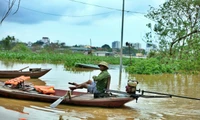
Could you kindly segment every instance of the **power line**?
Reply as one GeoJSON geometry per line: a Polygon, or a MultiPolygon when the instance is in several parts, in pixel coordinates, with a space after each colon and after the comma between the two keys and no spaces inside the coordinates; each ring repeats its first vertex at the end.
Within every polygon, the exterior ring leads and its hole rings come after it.
{"type": "Polygon", "coordinates": [[[86,15],[82,15],[78,16],[74,15],[65,15],[50,13],[44,12],[31,9],[27,8],[21,6],[22,8],[27,10],[35,12],[49,15],[56,16],[61,16],[74,17],[83,17],[92,16],[96,16],[108,14],[113,12],[114,11],[110,12],[100,13],[96,14],[86,15]]]}
{"type": "MultiPolygon", "coordinates": [[[[60,16],[75,17],[83,17],[94,16],[98,16],[107,14],[111,13],[115,11],[121,11],[119,12],[123,11],[121,9],[117,9],[109,7],[102,6],[94,4],[86,3],[87,2],[82,2],[74,0],[68,0],[70,1],[79,3],[93,6],[103,8],[109,9],[114,11],[101,13],[96,14],[86,15],[82,15],[78,16],[74,15],[64,15],[51,13],[45,12],[40,11],[24,7],[20,5],[20,9],[21,8],[31,11],[43,14],[55,16],[60,16]]],[[[131,13],[146,14],[146,13],[137,12],[133,11],[124,10],[124,12],[131,13]]],[[[7,0],[5,1],[8,2],[7,0]]]]}
{"type": "MultiPolygon", "coordinates": [[[[92,6],[96,6],[97,7],[109,9],[119,11],[121,12],[123,10],[119,9],[113,8],[99,5],[88,3],[75,0],[68,0],[70,1],[79,3],[88,5],[92,6]]],[[[134,11],[124,10],[124,12],[130,13],[128,12],[134,13],[143,14],[147,14],[145,13],[134,11]]]]}
{"type": "Polygon", "coordinates": [[[68,0],[70,1],[79,3],[88,5],[93,6],[99,7],[102,8],[110,9],[119,11],[123,11],[121,9],[117,9],[109,7],[103,6],[98,5],[84,2],[73,0],[68,0]]]}

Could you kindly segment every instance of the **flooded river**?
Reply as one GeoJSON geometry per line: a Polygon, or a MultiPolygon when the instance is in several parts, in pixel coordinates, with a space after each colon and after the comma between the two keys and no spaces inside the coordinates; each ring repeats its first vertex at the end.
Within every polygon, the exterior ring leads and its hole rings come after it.
{"type": "MultiPolygon", "coordinates": [[[[170,120],[180,120],[184,119],[189,120],[200,120],[200,101],[175,97],[171,98],[139,98],[137,102],[133,101],[126,104],[121,108],[108,108],[88,107],[84,107],[65,105],[58,105],[56,109],[52,109],[49,107],[50,103],[27,101],[11,99],[4,98],[0,97],[0,120],[93,120],[91,119],[100,120],[170,120]]],[[[112,77],[111,82],[110,88],[114,90],[118,90],[125,91],[125,87],[127,83],[127,80],[135,77],[139,82],[137,89],[142,89],[142,90],[165,93],[191,97],[200,98],[200,75],[174,75],[170,74],[158,75],[129,75],[123,71],[121,80],[119,80],[119,66],[111,66],[111,70],[110,68],[109,71],[112,77]]],[[[36,85],[52,85],[56,88],[63,89],[68,89],[69,85],[68,82],[75,82],[80,83],[92,78],[93,75],[98,75],[100,71],[98,70],[77,69],[76,71],[67,71],[63,65],[45,64],[33,64],[11,63],[0,62],[0,69],[3,70],[18,70],[27,66],[34,68],[38,67],[41,68],[53,68],[50,72],[38,79],[32,79],[28,81],[36,85]]],[[[0,79],[2,82],[8,79],[0,79]]],[[[86,91],[84,88],[79,91],[86,91]]]]}

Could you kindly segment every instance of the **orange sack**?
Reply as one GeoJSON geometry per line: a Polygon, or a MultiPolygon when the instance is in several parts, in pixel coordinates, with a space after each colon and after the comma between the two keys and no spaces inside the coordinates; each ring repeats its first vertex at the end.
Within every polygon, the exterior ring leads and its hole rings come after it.
{"type": "Polygon", "coordinates": [[[21,76],[19,77],[18,77],[8,80],[4,82],[6,86],[7,85],[14,85],[15,86],[25,81],[25,80],[29,80],[30,78],[30,76],[21,76]]]}
{"type": "Polygon", "coordinates": [[[35,85],[34,87],[37,92],[45,94],[55,94],[54,86],[39,86],[35,85]]]}

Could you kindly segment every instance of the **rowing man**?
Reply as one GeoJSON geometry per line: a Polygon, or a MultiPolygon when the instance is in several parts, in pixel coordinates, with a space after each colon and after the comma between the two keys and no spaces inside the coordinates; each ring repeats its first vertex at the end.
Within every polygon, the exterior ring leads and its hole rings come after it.
{"type": "Polygon", "coordinates": [[[108,83],[109,85],[108,81],[110,78],[111,77],[108,71],[107,70],[109,69],[108,65],[109,64],[104,61],[103,61],[98,64],[98,65],[100,69],[101,72],[100,73],[98,76],[93,76],[92,79],[93,77],[93,81],[91,80],[86,81],[86,82],[80,84],[74,83],[69,82],[69,84],[76,86],[74,87],[70,87],[69,86],[70,90],[74,91],[72,90],[78,89],[87,88],[88,92],[93,93],[100,93],[104,92],[107,86],[108,83]]]}

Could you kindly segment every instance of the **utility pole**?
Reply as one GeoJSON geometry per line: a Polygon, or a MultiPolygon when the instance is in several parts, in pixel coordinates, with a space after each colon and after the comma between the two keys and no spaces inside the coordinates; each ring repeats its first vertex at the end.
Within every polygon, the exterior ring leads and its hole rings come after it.
{"type": "Polygon", "coordinates": [[[122,18],[121,31],[121,43],[120,56],[120,64],[119,77],[119,90],[121,86],[121,81],[122,67],[122,59],[123,55],[122,57],[123,51],[123,36],[124,22],[124,8],[125,0],[123,0],[122,7],[122,18]]]}

